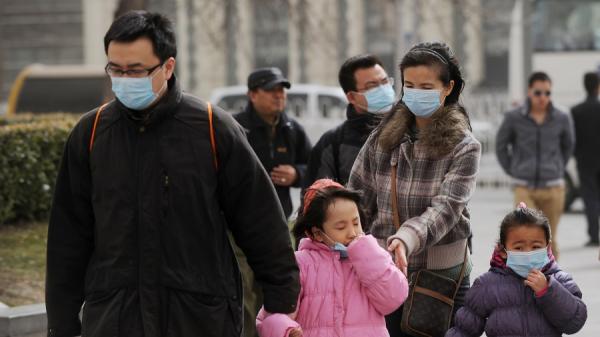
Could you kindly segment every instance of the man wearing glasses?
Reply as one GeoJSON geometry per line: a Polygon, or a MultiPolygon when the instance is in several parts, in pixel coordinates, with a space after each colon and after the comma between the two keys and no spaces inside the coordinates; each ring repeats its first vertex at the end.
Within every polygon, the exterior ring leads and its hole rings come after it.
{"type": "Polygon", "coordinates": [[[110,27],[104,39],[108,63],[106,67],[116,99],[84,115],[70,135],[66,145],[56,185],[49,225],[47,256],[46,302],[49,336],[232,336],[240,336],[242,329],[242,296],[240,275],[228,237],[229,229],[263,287],[265,309],[272,313],[294,313],[299,291],[298,272],[283,212],[268,177],[247,141],[242,129],[229,114],[217,108],[213,112],[205,102],[182,91],[174,75],[176,51],[175,37],[171,21],[159,14],[137,11],[120,16],[110,27]]]}
{"type": "Polygon", "coordinates": [[[379,120],[376,116],[389,111],[394,104],[395,94],[393,87],[393,78],[388,77],[379,58],[369,53],[352,57],[344,62],[339,72],[338,78],[340,85],[344,91],[349,102],[346,113],[348,119],[337,127],[326,132],[320,139],[311,152],[308,168],[308,172],[305,187],[309,186],[315,181],[321,178],[331,178],[342,184],[347,183],[353,163],[371,131],[376,125],[379,120]]]}
{"type": "Polygon", "coordinates": [[[557,239],[557,226],[564,207],[565,194],[563,177],[566,165],[574,150],[574,132],[573,123],[570,115],[556,108],[550,100],[552,83],[548,75],[542,72],[535,72],[530,76],[526,103],[522,106],[505,114],[504,119],[497,134],[496,143],[496,152],[498,160],[505,172],[513,178],[515,187],[514,191],[515,203],[524,202],[529,206],[541,210],[548,218],[551,227],[552,237],[552,249],[554,254],[558,259],[559,253],[557,239]]]}

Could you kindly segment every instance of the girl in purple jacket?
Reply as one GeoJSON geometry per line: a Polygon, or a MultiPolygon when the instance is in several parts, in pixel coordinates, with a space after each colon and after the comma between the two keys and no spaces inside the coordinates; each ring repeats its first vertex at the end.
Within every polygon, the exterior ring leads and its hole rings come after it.
{"type": "Polygon", "coordinates": [[[394,264],[389,253],[380,247],[373,236],[362,234],[361,220],[362,214],[358,206],[360,198],[357,192],[346,189],[341,185],[329,179],[322,179],[317,181],[305,192],[304,203],[293,230],[297,239],[302,238],[296,256],[300,272],[301,289],[296,312],[290,315],[268,313],[262,308],[257,318],[257,329],[261,337],[331,337],[335,336],[354,337],[382,337],[389,336],[383,316],[396,310],[406,299],[408,291],[407,279],[394,264]]]}
{"type": "Polygon", "coordinates": [[[574,334],[582,328],[587,318],[587,308],[581,299],[582,293],[570,275],[560,269],[556,262],[549,245],[551,236],[548,220],[541,212],[527,207],[523,202],[518,208],[505,216],[500,228],[500,238],[491,260],[491,269],[476,280],[466,296],[466,304],[456,313],[454,326],[445,336],[480,336],[484,331],[488,337],[501,336],[561,336],[565,334],[574,334]]]}

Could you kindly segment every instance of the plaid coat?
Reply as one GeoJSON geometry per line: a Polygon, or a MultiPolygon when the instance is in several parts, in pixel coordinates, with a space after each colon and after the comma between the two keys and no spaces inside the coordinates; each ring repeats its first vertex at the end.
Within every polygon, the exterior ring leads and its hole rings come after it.
{"type": "Polygon", "coordinates": [[[466,242],[471,233],[469,215],[466,206],[474,191],[481,152],[481,145],[471,134],[468,120],[461,107],[454,105],[446,107],[433,115],[431,123],[419,133],[418,137],[411,137],[409,131],[414,122],[412,114],[403,106],[390,115],[369,138],[359,154],[353,166],[348,186],[363,192],[363,207],[367,217],[365,227],[384,248],[394,238],[400,238],[406,245],[410,270],[425,268],[435,270],[450,268],[463,262],[466,242]],[[391,167],[397,162],[397,201],[401,226],[397,231],[393,223],[391,196],[391,167]]]}

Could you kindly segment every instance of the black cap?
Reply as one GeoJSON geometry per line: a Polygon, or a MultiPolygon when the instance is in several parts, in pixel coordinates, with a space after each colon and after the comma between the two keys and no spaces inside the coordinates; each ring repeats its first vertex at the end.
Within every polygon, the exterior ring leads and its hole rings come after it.
{"type": "Polygon", "coordinates": [[[284,77],[280,69],[275,67],[271,67],[267,68],[261,68],[257,69],[251,73],[248,77],[247,84],[249,90],[253,90],[259,88],[267,90],[271,89],[277,85],[282,84],[285,88],[289,89],[291,86],[290,82],[284,77]]]}

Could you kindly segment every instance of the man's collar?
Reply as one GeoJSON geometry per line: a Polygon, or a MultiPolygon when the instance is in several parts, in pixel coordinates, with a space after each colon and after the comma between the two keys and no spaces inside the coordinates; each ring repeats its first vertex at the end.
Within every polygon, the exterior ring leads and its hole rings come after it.
{"type": "MultiPolygon", "coordinates": [[[[529,99],[527,99],[525,103],[522,107],[521,112],[522,115],[527,116],[530,114],[531,110],[531,103],[529,99]]],[[[546,110],[547,114],[552,117],[554,116],[554,107],[552,101],[550,101],[546,110]]]]}

